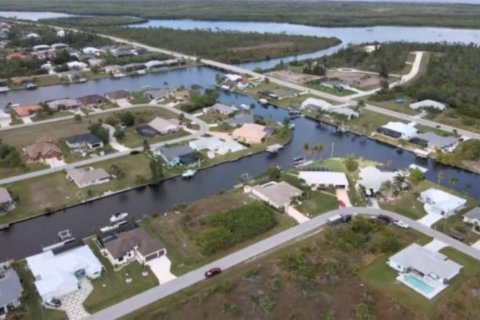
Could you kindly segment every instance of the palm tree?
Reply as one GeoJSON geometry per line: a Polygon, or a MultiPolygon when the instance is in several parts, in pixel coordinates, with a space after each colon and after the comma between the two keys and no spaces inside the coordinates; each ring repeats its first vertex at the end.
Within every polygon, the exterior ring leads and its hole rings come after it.
{"type": "Polygon", "coordinates": [[[308,143],[305,143],[304,145],[303,143],[303,147],[305,160],[307,159],[307,156],[310,151],[310,147],[308,143]]]}
{"type": "Polygon", "coordinates": [[[454,189],[457,184],[459,180],[458,177],[454,176],[453,175],[450,179],[450,184],[451,184],[454,189]]]}
{"type": "Polygon", "coordinates": [[[322,152],[324,148],[324,145],[322,144],[317,144],[313,146],[312,151],[312,152],[316,155],[322,152]]]}
{"type": "Polygon", "coordinates": [[[400,174],[394,177],[393,185],[394,187],[397,191],[401,191],[406,180],[405,176],[400,174]]]}
{"type": "Polygon", "coordinates": [[[468,195],[470,195],[470,191],[471,192],[473,188],[472,184],[468,183],[467,183],[465,187],[465,190],[468,195]]]}
{"type": "Polygon", "coordinates": [[[441,181],[445,178],[445,173],[443,171],[439,171],[441,172],[438,172],[437,177],[437,185],[440,185],[441,181]]]}

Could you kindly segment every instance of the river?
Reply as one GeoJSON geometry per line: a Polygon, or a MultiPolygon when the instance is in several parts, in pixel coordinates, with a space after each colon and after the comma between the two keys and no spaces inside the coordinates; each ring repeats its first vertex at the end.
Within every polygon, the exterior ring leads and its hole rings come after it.
{"type": "MultiPolygon", "coordinates": [[[[158,188],[150,188],[136,189],[70,208],[48,216],[44,216],[13,225],[12,229],[0,232],[0,261],[10,258],[19,259],[40,251],[41,247],[57,240],[56,232],[69,228],[77,238],[88,236],[97,228],[107,223],[111,214],[120,211],[128,211],[133,217],[138,218],[164,211],[180,203],[185,203],[204,198],[232,187],[241,175],[247,173],[254,175],[266,170],[269,166],[278,164],[285,168],[291,165],[292,158],[303,153],[302,148],[303,143],[316,144],[321,143],[326,147],[319,157],[338,157],[353,154],[384,163],[391,160],[393,168],[404,169],[418,160],[409,152],[397,153],[395,148],[352,134],[337,135],[334,128],[328,125],[317,126],[316,122],[303,118],[296,120],[296,129],[293,141],[276,157],[271,158],[267,153],[263,153],[200,171],[193,180],[187,181],[178,178],[170,179],[160,184],[158,188]]],[[[100,94],[119,89],[137,90],[146,86],[153,87],[175,87],[199,84],[205,87],[213,87],[216,71],[203,67],[197,68],[181,69],[135,77],[119,79],[104,79],[78,84],[43,87],[33,91],[14,91],[0,95],[0,106],[4,106],[7,102],[18,103],[33,103],[63,97],[77,97],[83,95],[96,93],[100,94]]],[[[435,35],[446,41],[478,42],[479,31],[471,30],[431,28],[376,27],[374,28],[340,28],[339,34],[325,34],[360,42],[377,40],[386,41],[402,36],[400,30],[409,30],[407,41],[427,41],[428,35],[435,35]],[[381,36],[381,31],[394,33],[381,36]]],[[[426,178],[435,181],[439,171],[445,171],[444,184],[448,184],[451,176],[457,176],[460,182],[454,187],[462,192],[467,184],[473,185],[472,195],[480,197],[479,175],[462,170],[435,165],[435,161],[418,163],[429,168],[426,178]]],[[[254,113],[282,121],[287,114],[285,110],[272,108],[264,108],[251,98],[235,94],[227,95],[222,92],[219,101],[239,105],[243,103],[256,105],[254,113]]],[[[333,32],[338,28],[322,28],[301,26],[305,30],[313,28],[333,32]]],[[[259,24],[247,23],[250,28],[259,24]]],[[[228,23],[241,26],[245,23],[228,23]]],[[[268,31],[260,28],[255,31],[268,31]]]]}

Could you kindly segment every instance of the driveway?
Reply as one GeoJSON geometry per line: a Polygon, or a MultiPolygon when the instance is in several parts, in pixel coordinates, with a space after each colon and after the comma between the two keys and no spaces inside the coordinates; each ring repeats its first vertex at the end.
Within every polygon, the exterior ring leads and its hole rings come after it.
{"type": "Polygon", "coordinates": [[[83,303],[93,290],[93,286],[87,278],[80,279],[80,289],[76,291],[61,298],[62,305],[61,309],[63,309],[67,314],[69,320],[79,320],[88,318],[89,314],[84,310],[83,303]]]}
{"type": "MultiPolygon", "coordinates": [[[[417,221],[418,222],[428,227],[430,227],[437,222],[443,218],[443,216],[439,214],[431,212],[425,216],[417,221]]],[[[426,210],[427,212],[429,211],[427,210],[426,210]]],[[[425,209],[427,209],[426,207],[425,209]]]]}
{"type": "Polygon", "coordinates": [[[444,248],[445,247],[447,247],[447,244],[439,240],[435,239],[433,239],[433,240],[424,246],[424,248],[428,249],[433,252],[437,252],[444,248]]]}
{"type": "Polygon", "coordinates": [[[287,206],[286,212],[289,216],[296,220],[299,224],[309,221],[310,219],[302,213],[295,209],[294,207],[290,206],[288,208],[287,206]]]}
{"type": "Polygon", "coordinates": [[[129,99],[119,99],[117,100],[116,101],[117,105],[121,108],[128,108],[132,106],[132,104],[127,100],[129,99]]]}
{"type": "Polygon", "coordinates": [[[336,196],[339,201],[342,201],[345,205],[345,207],[352,207],[352,205],[349,198],[347,190],[343,189],[337,189],[336,192],[336,196]]]}
{"type": "Polygon", "coordinates": [[[119,143],[115,137],[115,128],[112,126],[108,124],[101,125],[109,131],[109,143],[112,148],[120,152],[124,151],[128,151],[131,149],[119,143]]]}
{"type": "Polygon", "coordinates": [[[45,163],[49,165],[51,168],[55,168],[65,166],[66,164],[64,160],[62,159],[52,158],[48,158],[50,159],[45,159],[45,163]]]}
{"type": "Polygon", "coordinates": [[[167,256],[164,255],[164,256],[154,259],[146,263],[151,269],[154,274],[157,278],[160,284],[161,284],[165,283],[174,279],[176,279],[176,276],[170,272],[171,265],[171,261],[169,260],[167,256]]]}

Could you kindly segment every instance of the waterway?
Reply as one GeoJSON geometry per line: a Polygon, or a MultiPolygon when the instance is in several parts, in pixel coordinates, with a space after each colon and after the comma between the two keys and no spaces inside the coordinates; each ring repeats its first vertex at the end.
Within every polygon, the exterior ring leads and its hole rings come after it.
{"type": "MultiPolygon", "coordinates": [[[[56,241],[56,232],[69,228],[78,239],[87,236],[107,222],[111,214],[120,211],[128,211],[134,218],[141,218],[153,214],[162,212],[180,203],[186,203],[207,197],[230,188],[237,183],[237,178],[246,173],[253,175],[260,173],[272,165],[279,165],[286,168],[292,164],[292,158],[302,154],[302,144],[307,143],[312,145],[321,143],[326,147],[318,157],[326,158],[331,156],[340,157],[353,154],[384,163],[391,160],[393,169],[404,169],[418,160],[409,152],[398,153],[396,149],[381,143],[352,134],[338,135],[332,126],[324,125],[318,126],[316,122],[303,118],[295,121],[296,129],[293,141],[276,157],[270,157],[267,153],[263,153],[200,171],[192,180],[187,181],[177,178],[165,181],[156,188],[136,189],[64,210],[51,215],[37,218],[16,224],[9,230],[0,232],[0,261],[10,258],[20,259],[40,251],[41,247],[56,241]]],[[[199,84],[206,88],[214,86],[216,71],[203,67],[174,70],[136,77],[117,79],[104,79],[78,84],[43,87],[33,91],[14,91],[0,95],[0,108],[9,103],[34,103],[64,97],[75,97],[95,93],[100,94],[119,89],[138,90],[145,87],[188,87],[194,84],[199,84]]],[[[479,42],[480,31],[474,30],[431,28],[381,27],[369,28],[324,28],[288,25],[291,33],[294,28],[322,30],[327,33],[315,35],[336,36],[342,39],[345,45],[351,42],[406,40],[413,41],[424,41],[479,42]]],[[[451,176],[458,176],[459,182],[454,188],[462,192],[468,184],[474,186],[470,193],[476,197],[480,196],[479,176],[463,170],[436,165],[433,160],[417,163],[430,169],[426,175],[429,180],[436,181],[439,171],[446,173],[442,183],[447,184],[451,176]]],[[[285,110],[261,107],[253,99],[239,95],[221,93],[220,102],[237,104],[256,104],[254,112],[265,117],[282,121],[287,114],[285,110]]],[[[232,29],[232,25],[248,26],[256,31],[272,31],[281,32],[283,24],[234,23],[227,24],[226,28],[232,29]],[[262,25],[267,25],[268,29],[261,29],[262,25]]],[[[264,67],[272,61],[248,65],[264,67]]],[[[209,22],[209,26],[216,26],[216,22],[209,22]]],[[[190,22],[190,29],[195,26],[190,22]]]]}

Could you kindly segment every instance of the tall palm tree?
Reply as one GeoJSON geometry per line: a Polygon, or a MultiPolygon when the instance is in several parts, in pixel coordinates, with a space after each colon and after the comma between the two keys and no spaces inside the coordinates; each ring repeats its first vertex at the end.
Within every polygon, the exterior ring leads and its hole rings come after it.
{"type": "Polygon", "coordinates": [[[470,191],[471,192],[473,188],[472,184],[468,183],[467,183],[465,187],[465,190],[468,195],[470,195],[470,191]]]}
{"type": "Polygon", "coordinates": [[[450,183],[452,186],[452,187],[456,188],[455,187],[457,184],[459,180],[458,177],[454,176],[453,175],[450,179],[450,183]]]}
{"type": "Polygon", "coordinates": [[[316,155],[322,152],[324,148],[324,145],[322,144],[317,144],[313,146],[312,151],[312,152],[316,155]]]}
{"type": "Polygon", "coordinates": [[[445,174],[444,171],[439,171],[437,175],[437,185],[440,185],[441,181],[445,178],[445,174]]]}
{"type": "Polygon", "coordinates": [[[310,151],[310,145],[307,143],[303,144],[304,157],[306,161],[307,157],[307,156],[310,151]]]}

